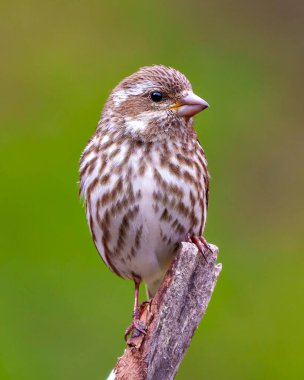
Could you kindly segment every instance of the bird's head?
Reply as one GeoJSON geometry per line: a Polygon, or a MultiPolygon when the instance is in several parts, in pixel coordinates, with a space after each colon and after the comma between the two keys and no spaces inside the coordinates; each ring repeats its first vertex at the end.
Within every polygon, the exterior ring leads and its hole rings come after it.
{"type": "Polygon", "coordinates": [[[137,72],[123,80],[111,93],[104,110],[103,115],[109,122],[109,128],[120,128],[121,132],[136,139],[151,141],[158,140],[169,134],[178,133],[178,129],[190,127],[192,124],[191,120],[194,115],[208,107],[208,103],[193,93],[191,85],[187,78],[180,72],[172,68],[159,65],[144,67],[137,72]]]}

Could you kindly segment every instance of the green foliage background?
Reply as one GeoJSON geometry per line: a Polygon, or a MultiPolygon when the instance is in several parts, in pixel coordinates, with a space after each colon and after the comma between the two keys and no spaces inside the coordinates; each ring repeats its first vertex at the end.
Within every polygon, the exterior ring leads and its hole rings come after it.
{"type": "Polygon", "coordinates": [[[197,117],[195,126],[208,157],[212,177],[210,203],[206,238],[219,246],[223,271],[205,319],[198,330],[176,379],[303,379],[303,289],[303,127],[303,2],[256,1],[162,1],[13,1],[1,1],[0,10],[1,81],[0,152],[1,195],[0,286],[0,379],[38,379],[104,379],[124,349],[123,330],[130,323],[133,298],[133,285],[116,277],[103,265],[91,241],[83,209],[77,197],[77,167],[80,154],[95,127],[103,104],[110,90],[124,77],[144,65],[160,63],[178,68],[188,76],[196,93],[211,103],[211,108],[197,117]]]}

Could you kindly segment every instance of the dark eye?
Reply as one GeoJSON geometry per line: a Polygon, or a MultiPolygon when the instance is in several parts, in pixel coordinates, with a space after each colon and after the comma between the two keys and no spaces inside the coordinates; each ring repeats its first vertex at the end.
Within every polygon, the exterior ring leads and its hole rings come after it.
{"type": "Polygon", "coordinates": [[[163,96],[161,92],[157,91],[153,91],[150,95],[150,96],[152,100],[152,101],[156,102],[160,102],[162,100],[163,96]]]}

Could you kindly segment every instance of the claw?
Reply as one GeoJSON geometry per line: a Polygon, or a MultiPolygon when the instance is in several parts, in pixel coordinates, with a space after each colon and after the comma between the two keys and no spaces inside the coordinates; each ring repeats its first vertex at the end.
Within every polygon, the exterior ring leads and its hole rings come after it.
{"type": "Polygon", "coordinates": [[[145,324],[141,321],[140,322],[140,317],[142,312],[143,306],[146,302],[145,302],[138,306],[139,292],[139,288],[141,280],[139,278],[135,277],[134,276],[135,292],[135,296],[133,314],[133,320],[131,324],[125,331],[124,337],[127,342],[128,335],[133,331],[132,337],[137,337],[141,334],[142,334],[146,335],[147,331],[145,324]]]}
{"type": "Polygon", "coordinates": [[[206,240],[203,236],[192,236],[189,234],[187,234],[187,238],[188,242],[192,243],[196,245],[198,249],[201,253],[206,263],[208,263],[205,253],[206,250],[212,253],[213,252],[210,246],[206,240]]]}
{"type": "Polygon", "coordinates": [[[127,341],[128,336],[132,331],[132,337],[137,337],[141,335],[142,334],[146,335],[147,333],[146,327],[142,321],[134,319],[130,326],[126,329],[124,336],[126,341],[127,341]]]}

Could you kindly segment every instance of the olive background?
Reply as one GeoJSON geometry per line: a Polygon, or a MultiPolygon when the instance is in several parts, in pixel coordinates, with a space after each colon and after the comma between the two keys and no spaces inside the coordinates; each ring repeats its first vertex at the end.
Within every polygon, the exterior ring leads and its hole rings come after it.
{"type": "Polygon", "coordinates": [[[303,54],[303,2],[261,1],[158,1],[14,1],[3,0],[0,6],[1,87],[0,116],[1,235],[0,244],[0,378],[17,380],[36,379],[104,379],[124,349],[123,331],[130,322],[133,299],[133,284],[117,277],[102,263],[91,240],[82,203],[78,198],[78,159],[87,141],[94,131],[103,105],[111,89],[123,78],[145,65],[162,63],[177,68],[189,78],[196,93],[208,101],[211,107],[196,117],[195,127],[208,158],[211,176],[210,203],[206,233],[207,240],[221,247],[219,260],[224,266],[205,318],[196,332],[176,379],[304,379],[303,280],[303,54]]]}

